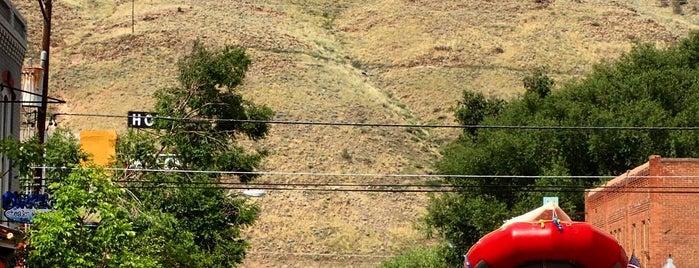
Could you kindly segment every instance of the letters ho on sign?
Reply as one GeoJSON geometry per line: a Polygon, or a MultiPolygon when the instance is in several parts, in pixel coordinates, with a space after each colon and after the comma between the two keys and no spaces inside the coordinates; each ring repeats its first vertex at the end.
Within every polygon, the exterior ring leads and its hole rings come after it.
{"type": "Polygon", "coordinates": [[[157,115],[156,113],[136,111],[128,111],[127,126],[131,128],[149,128],[153,127],[155,118],[157,115]]]}

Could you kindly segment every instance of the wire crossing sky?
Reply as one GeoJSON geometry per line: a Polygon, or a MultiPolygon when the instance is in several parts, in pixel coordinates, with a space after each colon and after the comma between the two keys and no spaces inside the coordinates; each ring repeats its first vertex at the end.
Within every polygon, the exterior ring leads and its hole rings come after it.
{"type": "MultiPolygon", "coordinates": [[[[694,131],[699,130],[699,126],[565,126],[543,125],[463,125],[431,124],[408,124],[386,123],[368,123],[346,122],[314,121],[273,120],[254,120],[230,119],[181,118],[153,116],[153,120],[159,119],[173,121],[178,121],[194,123],[206,123],[229,122],[289,125],[306,125],[329,126],[368,127],[387,127],[410,128],[441,128],[472,129],[476,128],[481,129],[504,129],[527,130],[574,130],[587,131],[610,130],[645,131],[694,131]]],[[[129,118],[129,115],[116,115],[83,113],[56,113],[53,117],[61,116],[100,117],[105,118],[129,118]]]]}

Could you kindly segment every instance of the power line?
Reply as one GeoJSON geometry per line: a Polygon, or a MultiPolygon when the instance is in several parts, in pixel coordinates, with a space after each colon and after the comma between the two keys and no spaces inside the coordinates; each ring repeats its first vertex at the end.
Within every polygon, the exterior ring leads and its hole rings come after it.
{"type": "MultiPolygon", "coordinates": [[[[433,184],[398,184],[394,183],[390,184],[382,183],[294,183],[253,183],[231,182],[220,182],[216,181],[202,182],[170,181],[164,181],[160,180],[156,181],[144,180],[115,180],[112,182],[121,183],[136,183],[188,185],[223,185],[244,186],[248,188],[261,187],[277,187],[281,186],[292,187],[409,187],[440,188],[448,187],[459,188],[510,188],[510,187],[501,185],[476,185],[454,184],[443,183],[433,184]]],[[[595,187],[597,189],[617,189],[621,188],[644,189],[699,189],[699,185],[695,186],[646,186],[636,185],[632,186],[620,185],[604,185],[595,187]]],[[[513,188],[556,189],[571,189],[586,190],[591,187],[572,185],[550,185],[529,185],[512,187],[513,188]]]]}
{"type": "MultiPolygon", "coordinates": [[[[510,129],[533,130],[623,130],[646,131],[694,131],[699,130],[699,126],[565,126],[543,125],[458,125],[436,124],[411,124],[389,123],[368,123],[346,122],[316,121],[270,120],[230,119],[181,118],[161,116],[152,116],[154,120],[160,119],[171,121],[177,121],[189,123],[211,123],[228,122],[247,123],[266,124],[289,125],[307,125],[330,126],[369,127],[387,127],[410,128],[444,128],[467,129],[510,129]]],[[[55,116],[72,116],[95,117],[122,118],[131,118],[127,115],[115,115],[84,113],[56,113],[55,116]]]]}
{"type": "MultiPolygon", "coordinates": [[[[621,176],[627,178],[699,178],[699,175],[616,175],[618,176],[610,175],[501,175],[479,174],[404,174],[382,173],[343,173],[321,172],[298,172],[276,171],[226,171],[204,170],[157,169],[121,168],[97,168],[109,171],[138,172],[149,173],[183,173],[206,174],[250,175],[290,176],[341,177],[381,177],[404,178],[479,178],[506,179],[538,179],[542,178],[561,179],[612,179],[621,176]]],[[[31,168],[42,168],[50,170],[94,169],[89,167],[65,167],[44,166],[31,168]]]]}
{"type": "MultiPolygon", "coordinates": [[[[369,192],[380,193],[460,193],[465,191],[461,189],[449,188],[425,188],[415,189],[393,188],[376,189],[374,188],[319,188],[297,187],[254,187],[232,186],[118,186],[119,188],[136,189],[215,189],[238,190],[248,190],[252,189],[259,190],[284,191],[300,191],[323,192],[362,192],[367,193],[369,192]]],[[[550,193],[554,192],[561,193],[603,192],[608,193],[632,193],[655,194],[699,194],[699,187],[692,187],[693,190],[642,190],[624,189],[604,190],[564,189],[552,189],[548,190],[540,189],[517,189],[516,192],[541,193],[550,193]]],[[[482,193],[494,193],[513,192],[501,186],[492,188],[492,190],[480,191],[482,193]]]]}
{"type": "MultiPolygon", "coordinates": [[[[294,188],[313,189],[326,188],[331,190],[336,189],[352,187],[363,187],[369,189],[387,188],[402,189],[410,188],[431,189],[444,189],[485,188],[491,188],[495,189],[502,188],[509,188],[498,185],[469,185],[457,184],[453,185],[449,184],[396,184],[374,183],[249,183],[227,182],[179,182],[157,181],[139,181],[117,180],[116,183],[133,183],[150,184],[148,185],[135,186],[131,185],[121,185],[127,188],[182,188],[186,187],[201,188],[215,188],[219,187],[236,189],[240,188],[247,189],[253,188],[257,189],[272,188],[280,188],[289,189],[294,188]]],[[[580,186],[578,187],[570,187],[564,186],[560,187],[553,185],[545,185],[543,186],[523,186],[526,188],[559,189],[557,188],[585,190],[585,187],[580,186]]],[[[699,187],[690,187],[693,188],[699,189],[699,187]]]]}
{"type": "Polygon", "coordinates": [[[699,178],[699,175],[615,175],[517,175],[501,175],[479,174],[405,174],[383,173],[343,173],[321,172],[298,172],[276,171],[226,171],[204,170],[157,169],[123,168],[102,168],[80,167],[68,167],[41,166],[32,168],[41,168],[49,170],[99,169],[110,171],[125,171],[150,173],[148,172],[177,173],[219,174],[240,175],[266,175],[289,176],[309,176],[332,177],[386,177],[409,178],[480,178],[503,179],[538,179],[542,178],[559,179],[611,179],[619,177],[630,178],[648,178],[652,179],[659,178],[671,179],[690,178],[699,178]]]}
{"type": "MultiPolygon", "coordinates": [[[[440,15],[447,15],[444,13],[459,13],[457,12],[472,14],[476,14],[479,12],[466,8],[454,8],[450,7],[447,9],[428,9],[423,6],[415,7],[406,9],[403,5],[404,9],[399,10],[404,12],[399,15],[410,15],[430,13],[437,13],[440,15]]],[[[611,8],[636,8],[638,7],[649,8],[670,9],[672,6],[663,7],[663,6],[656,4],[622,2],[614,1],[610,3],[607,1],[594,1],[589,4],[600,7],[611,8]]],[[[290,8],[294,7],[301,8],[321,8],[317,5],[297,3],[239,3],[242,5],[256,7],[267,7],[290,8]]],[[[636,12],[641,12],[640,10],[636,10],[636,12]]]]}
{"type": "Polygon", "coordinates": [[[346,253],[322,253],[300,252],[283,252],[261,251],[249,251],[248,254],[269,255],[280,255],[307,256],[330,257],[335,257],[368,258],[390,258],[395,257],[388,255],[374,255],[368,254],[346,253]]]}
{"type": "MultiPolygon", "coordinates": [[[[212,181],[206,182],[168,181],[162,180],[115,180],[116,183],[139,183],[148,185],[120,185],[121,188],[140,189],[218,189],[241,190],[253,189],[287,191],[315,191],[338,192],[431,192],[439,193],[452,192],[462,192],[468,189],[479,189],[484,192],[553,192],[565,192],[574,193],[587,192],[640,193],[699,194],[699,186],[647,186],[619,184],[615,185],[587,186],[565,185],[526,185],[509,187],[501,185],[478,185],[439,183],[406,184],[389,183],[312,183],[308,182],[286,183],[252,183],[212,181]]],[[[334,176],[410,177],[419,177],[442,178],[446,177],[467,178],[534,179],[539,178],[555,178],[562,179],[566,178],[589,179],[609,178],[614,176],[531,176],[509,175],[445,175],[423,174],[375,174],[353,173],[309,173],[287,172],[247,172],[225,171],[173,170],[168,169],[156,170],[129,169],[119,168],[106,168],[106,170],[121,171],[176,172],[199,173],[256,174],[334,176]]],[[[621,175],[626,178],[648,178],[652,179],[669,178],[699,178],[699,175],[676,176],[672,175],[648,176],[621,175]]],[[[76,168],[68,168],[44,167],[48,169],[78,169],[76,168]]]]}
{"type": "Polygon", "coordinates": [[[364,188],[360,189],[354,188],[306,188],[284,187],[256,187],[254,188],[238,186],[119,186],[119,188],[136,189],[214,189],[237,190],[248,190],[252,189],[259,190],[288,191],[302,191],[325,192],[360,192],[391,193],[436,193],[457,192],[461,192],[456,189],[405,189],[401,188],[389,189],[380,189],[364,188]]]}
{"type": "Polygon", "coordinates": [[[248,189],[294,191],[328,191],[351,192],[462,192],[466,189],[479,189],[484,192],[509,192],[513,191],[520,192],[538,193],[559,192],[568,193],[591,192],[624,193],[654,193],[699,194],[699,186],[628,186],[616,185],[591,187],[568,185],[530,185],[510,187],[499,185],[473,185],[451,184],[394,184],[328,183],[247,183],[225,182],[178,182],[156,181],[133,181],[122,180],[113,182],[161,184],[159,185],[131,186],[121,185],[122,188],[147,189],[219,189],[242,190],[248,189]],[[345,188],[347,187],[364,187],[362,188],[345,188]],[[408,188],[419,188],[417,189],[406,189],[408,188]]]}
{"type": "MultiPolygon", "coordinates": [[[[532,192],[569,191],[569,192],[590,191],[625,192],[629,189],[636,189],[633,192],[645,193],[650,191],[641,191],[638,189],[669,189],[673,191],[652,191],[661,193],[674,192],[684,193],[689,191],[678,191],[673,189],[694,189],[699,190],[699,186],[652,186],[630,185],[612,185],[590,186],[564,185],[530,185],[514,186],[510,187],[501,185],[473,185],[441,183],[431,184],[361,183],[312,183],[308,182],[294,183],[253,183],[212,181],[206,182],[201,181],[197,182],[153,180],[113,180],[114,183],[120,183],[161,184],[159,185],[143,185],[139,186],[129,185],[121,185],[122,188],[188,188],[215,189],[219,188],[234,189],[249,189],[253,188],[262,189],[269,189],[290,190],[294,189],[303,190],[322,190],[316,188],[325,187],[335,187],[327,190],[334,190],[344,187],[372,187],[415,188],[429,188],[436,189],[440,191],[445,189],[450,190],[475,188],[498,189],[498,191],[510,191],[511,188],[519,188],[515,191],[532,192]]],[[[385,191],[393,191],[394,189],[385,191]]]]}

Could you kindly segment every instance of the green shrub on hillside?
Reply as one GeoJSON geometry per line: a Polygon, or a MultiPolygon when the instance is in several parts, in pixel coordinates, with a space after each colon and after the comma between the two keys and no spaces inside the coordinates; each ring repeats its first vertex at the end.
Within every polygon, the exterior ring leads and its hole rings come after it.
{"type": "Polygon", "coordinates": [[[446,261],[447,257],[443,255],[449,251],[444,250],[445,246],[435,246],[437,247],[425,248],[417,248],[406,252],[392,259],[385,261],[380,264],[379,268],[449,268],[446,261]]]}

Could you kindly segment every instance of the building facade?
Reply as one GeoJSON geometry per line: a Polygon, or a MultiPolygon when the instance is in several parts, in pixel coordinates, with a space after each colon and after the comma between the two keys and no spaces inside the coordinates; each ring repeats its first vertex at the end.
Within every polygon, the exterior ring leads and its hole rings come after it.
{"type": "MultiPolygon", "coordinates": [[[[19,139],[20,127],[20,116],[22,95],[19,89],[21,86],[22,68],[27,47],[27,38],[26,21],[20,14],[10,0],[0,0],[0,122],[0,139],[10,138],[19,139]]],[[[4,211],[0,225],[0,267],[13,262],[12,260],[16,244],[12,238],[18,233],[16,224],[10,224],[5,220],[4,211]]],[[[18,174],[12,167],[10,160],[4,155],[0,155],[0,190],[3,194],[8,191],[19,191],[19,186],[18,174]]]]}
{"type": "MultiPolygon", "coordinates": [[[[26,27],[26,21],[9,0],[0,0],[0,73],[2,74],[0,92],[0,139],[11,137],[19,140],[20,120],[20,116],[22,96],[21,91],[17,90],[21,87],[22,69],[27,46],[26,27]]],[[[16,181],[17,174],[10,167],[10,160],[4,156],[0,156],[0,169],[3,175],[0,181],[0,189],[3,193],[9,190],[18,190],[18,181],[16,181]]]]}
{"type": "Polygon", "coordinates": [[[628,254],[634,253],[638,257],[643,267],[662,267],[670,254],[678,267],[693,267],[699,264],[699,206],[699,159],[689,158],[665,158],[655,155],[650,157],[648,162],[613,179],[598,188],[589,190],[585,193],[585,215],[586,221],[616,237],[628,254]]]}

